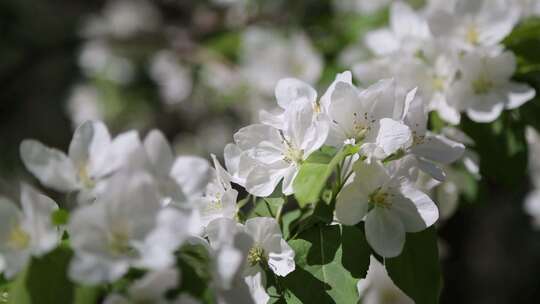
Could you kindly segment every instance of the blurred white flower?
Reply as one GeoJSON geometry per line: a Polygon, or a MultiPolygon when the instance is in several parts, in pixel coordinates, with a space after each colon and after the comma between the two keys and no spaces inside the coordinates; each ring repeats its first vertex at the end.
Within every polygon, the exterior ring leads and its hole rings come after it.
{"type": "Polygon", "coordinates": [[[461,111],[466,111],[467,115],[474,121],[479,122],[491,122],[498,118],[503,109],[513,109],[518,107],[530,100],[535,96],[535,90],[530,85],[513,82],[511,78],[516,69],[516,60],[514,54],[510,52],[505,52],[498,54],[494,54],[483,52],[469,52],[462,56],[459,63],[460,77],[451,85],[447,98],[450,104],[461,111]]]}
{"type": "Polygon", "coordinates": [[[242,38],[241,61],[241,70],[249,85],[266,95],[271,96],[278,81],[285,77],[294,77],[305,81],[311,84],[315,83],[319,78],[321,74],[323,66],[322,58],[316,51],[306,35],[300,32],[293,33],[287,37],[275,31],[267,30],[261,28],[251,27],[244,34],[242,38]]]}
{"type": "Polygon", "coordinates": [[[161,22],[161,18],[158,11],[151,2],[144,0],[115,0],[109,1],[103,9],[102,15],[90,18],[83,27],[82,34],[87,37],[99,37],[109,35],[122,39],[130,38],[136,34],[143,32],[152,32],[158,29],[161,22]]]}
{"type": "Polygon", "coordinates": [[[173,105],[183,101],[190,95],[193,83],[190,69],[180,64],[178,57],[173,52],[166,50],[162,50],[154,55],[151,61],[150,72],[151,77],[156,81],[159,86],[161,96],[163,101],[169,105],[173,105]]]}
{"type": "Polygon", "coordinates": [[[88,121],[77,128],[70,144],[68,155],[56,149],[47,147],[35,140],[24,140],[20,146],[20,154],[23,162],[27,169],[44,185],[60,192],[66,192],[79,191],[79,202],[85,202],[93,200],[96,194],[94,190],[99,191],[100,182],[105,179],[111,174],[125,165],[130,154],[140,146],[140,140],[136,131],[123,133],[112,139],[105,125],[98,121],[88,121]]]}
{"type": "Polygon", "coordinates": [[[478,47],[494,47],[504,39],[511,31],[518,21],[519,15],[519,10],[513,5],[504,5],[499,1],[479,0],[475,1],[463,0],[457,0],[452,11],[442,10],[432,11],[428,17],[429,26],[434,36],[453,44],[457,47],[464,50],[472,50],[478,47]]]}
{"type": "Polygon", "coordinates": [[[59,208],[53,200],[46,196],[37,192],[28,185],[22,184],[20,201],[22,210],[17,207],[14,203],[5,198],[0,197],[0,255],[4,264],[1,270],[6,278],[10,279],[25,267],[32,255],[33,256],[40,257],[55,248],[59,241],[61,236],[60,232],[53,224],[51,218],[52,213],[59,208]]]}
{"type": "Polygon", "coordinates": [[[73,87],[67,102],[67,111],[72,123],[73,127],[76,128],[87,121],[94,120],[103,120],[105,116],[105,110],[103,105],[100,100],[99,92],[94,86],[83,84],[73,87]]]}
{"type": "Polygon", "coordinates": [[[394,284],[392,280],[389,276],[384,266],[375,258],[371,255],[370,260],[370,264],[366,278],[359,281],[357,287],[362,303],[367,304],[412,304],[415,302],[410,298],[394,284]]]}
{"type": "Polygon", "coordinates": [[[105,299],[104,304],[118,304],[141,303],[149,303],[160,304],[171,303],[171,301],[165,299],[165,294],[167,291],[176,287],[180,282],[180,272],[176,269],[164,269],[164,270],[148,272],[145,276],[137,280],[130,286],[128,288],[126,295],[112,294],[105,299]]]}
{"type": "Polygon", "coordinates": [[[157,216],[161,206],[157,186],[149,174],[142,172],[121,171],[114,175],[107,183],[102,196],[94,204],[81,206],[72,213],[68,227],[71,245],[75,252],[75,256],[71,262],[69,270],[69,277],[75,281],[90,284],[105,282],[113,282],[126,273],[130,266],[137,264],[141,258],[140,247],[156,225],[157,216]]]}
{"type": "Polygon", "coordinates": [[[134,66],[128,58],[115,55],[106,42],[98,39],[94,40],[90,40],[83,45],[79,55],[78,61],[81,68],[88,77],[102,77],[108,80],[121,84],[127,84],[133,79],[135,72],[134,66]]]}

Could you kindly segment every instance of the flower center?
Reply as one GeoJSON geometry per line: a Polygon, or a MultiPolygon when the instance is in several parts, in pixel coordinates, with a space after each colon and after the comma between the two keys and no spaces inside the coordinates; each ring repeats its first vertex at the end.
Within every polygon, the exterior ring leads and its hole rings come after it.
{"type": "Polygon", "coordinates": [[[116,256],[120,256],[129,254],[134,250],[130,243],[130,236],[126,229],[121,227],[119,229],[118,227],[115,229],[113,228],[109,236],[108,245],[109,249],[112,254],[116,256]]]}
{"type": "Polygon", "coordinates": [[[80,167],[78,171],[78,175],[79,179],[85,188],[93,188],[95,185],[95,181],[90,176],[88,172],[88,166],[89,165],[85,164],[84,165],[80,167]]]}
{"type": "Polygon", "coordinates": [[[283,154],[283,158],[286,162],[291,163],[301,164],[303,160],[303,156],[304,152],[301,148],[300,150],[292,148],[293,147],[288,146],[283,154]]]}
{"type": "Polygon", "coordinates": [[[247,260],[250,266],[254,266],[257,264],[265,261],[265,253],[264,249],[258,246],[253,246],[249,251],[247,256],[247,260]]]}
{"type": "Polygon", "coordinates": [[[434,76],[432,82],[433,88],[437,91],[443,91],[444,89],[444,83],[445,83],[443,78],[438,76],[434,76]]]}
{"type": "Polygon", "coordinates": [[[294,163],[298,165],[302,163],[303,162],[304,150],[302,149],[296,149],[292,143],[286,138],[282,131],[280,131],[280,135],[282,139],[282,142],[284,146],[284,150],[282,153],[283,160],[290,164],[294,163]]]}
{"type": "Polygon", "coordinates": [[[371,127],[370,126],[370,125],[366,123],[368,120],[368,115],[366,111],[363,116],[363,120],[360,120],[358,116],[359,116],[358,113],[353,113],[353,134],[350,138],[354,138],[356,143],[363,141],[371,127]]]}
{"type": "Polygon", "coordinates": [[[472,84],[473,90],[475,94],[480,95],[488,93],[493,86],[493,82],[486,77],[485,75],[482,75],[472,82],[472,84]]]}
{"type": "Polygon", "coordinates": [[[389,197],[392,196],[388,193],[383,191],[380,188],[375,191],[369,196],[369,203],[374,207],[390,208],[391,204],[389,197]]]}
{"type": "Polygon", "coordinates": [[[28,233],[22,229],[20,225],[16,225],[16,226],[12,228],[8,236],[7,245],[9,247],[10,247],[15,250],[22,250],[27,248],[30,244],[30,237],[28,233]]]}
{"type": "Polygon", "coordinates": [[[467,28],[466,37],[466,41],[471,44],[473,45],[477,45],[479,42],[479,34],[476,27],[477,26],[471,25],[467,28]]]}
{"type": "Polygon", "coordinates": [[[205,207],[203,212],[205,213],[219,211],[223,209],[223,204],[221,198],[220,198],[216,196],[214,199],[210,200],[206,206],[205,207]]]}

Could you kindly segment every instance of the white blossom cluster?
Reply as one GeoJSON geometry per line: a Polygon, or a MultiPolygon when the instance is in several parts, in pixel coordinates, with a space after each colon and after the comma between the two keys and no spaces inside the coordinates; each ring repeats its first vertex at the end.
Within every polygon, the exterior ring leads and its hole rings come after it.
{"type": "Polygon", "coordinates": [[[2,219],[0,253],[4,261],[3,274],[10,279],[23,269],[31,256],[39,257],[60,245],[65,232],[69,237],[69,246],[76,252],[69,266],[69,276],[73,281],[89,285],[114,282],[123,277],[131,267],[148,270],[146,275],[129,288],[127,294],[111,294],[106,303],[127,303],[142,301],[157,303],[197,303],[185,294],[169,302],[164,297],[166,291],[176,286],[181,279],[181,271],[177,269],[175,252],[184,244],[200,244],[210,252],[214,276],[212,283],[219,303],[265,303],[268,299],[264,285],[265,280],[264,269],[268,269],[283,277],[295,269],[294,253],[282,237],[280,229],[275,219],[262,217],[253,218],[241,223],[237,221],[237,191],[231,187],[230,177],[213,155],[214,167],[204,159],[193,156],[175,157],[163,134],[156,130],[150,132],[142,141],[136,131],[126,132],[112,138],[103,123],[96,121],[82,124],[75,132],[67,154],[33,140],[25,140],[20,147],[21,157],[25,165],[45,187],[76,196],[76,206],[71,210],[68,224],[59,228],[52,222],[51,216],[58,207],[54,201],[23,184],[21,198],[22,211],[15,204],[2,198],[0,215],[2,219]]]}
{"type": "Polygon", "coordinates": [[[364,43],[372,55],[372,59],[355,64],[352,69],[355,75],[361,82],[370,83],[384,77],[394,77],[404,90],[418,87],[420,93],[426,101],[429,110],[436,111],[443,120],[452,125],[459,124],[463,112],[473,121],[482,123],[494,121],[504,109],[515,109],[535,97],[535,90],[528,85],[514,82],[511,78],[516,70],[516,59],[513,53],[504,49],[501,43],[517,23],[523,15],[519,5],[510,5],[505,1],[476,1],[458,0],[456,1],[431,1],[423,10],[415,11],[404,2],[398,1],[391,4],[389,27],[372,31],[365,36],[364,43]]]}

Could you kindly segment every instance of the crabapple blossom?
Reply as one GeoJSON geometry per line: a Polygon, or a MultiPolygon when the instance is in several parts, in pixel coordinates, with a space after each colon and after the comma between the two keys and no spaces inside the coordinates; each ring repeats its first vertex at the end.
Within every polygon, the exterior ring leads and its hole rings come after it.
{"type": "Polygon", "coordinates": [[[482,52],[481,51],[465,53],[461,58],[459,67],[461,77],[453,83],[449,90],[449,95],[448,100],[454,107],[461,111],[465,111],[471,120],[478,122],[490,122],[495,120],[501,113],[505,109],[513,109],[518,107],[530,100],[535,96],[535,90],[531,87],[525,84],[521,84],[510,80],[516,69],[516,59],[512,52],[492,53],[482,52]]]}
{"type": "Polygon", "coordinates": [[[56,149],[47,147],[35,140],[24,140],[20,146],[21,157],[27,169],[44,185],[60,192],[68,192],[79,191],[79,202],[87,202],[93,200],[99,190],[100,182],[125,165],[127,157],[141,144],[136,130],[123,133],[112,139],[104,123],[90,121],[81,125],[75,132],[69,147],[68,155],[56,149]]]}
{"type": "Polygon", "coordinates": [[[405,233],[421,231],[435,223],[438,218],[438,211],[436,205],[427,195],[416,188],[413,183],[404,176],[404,171],[409,170],[411,165],[410,158],[404,158],[385,167],[379,162],[366,163],[359,160],[355,165],[355,171],[356,175],[354,181],[342,189],[338,196],[336,206],[336,218],[345,225],[354,225],[364,219],[367,241],[376,252],[385,257],[395,257],[401,252],[405,241],[405,233]]]}
{"type": "Polygon", "coordinates": [[[12,202],[5,198],[0,197],[0,256],[5,263],[3,269],[3,273],[6,278],[11,278],[25,267],[26,264],[32,256],[39,257],[54,249],[60,240],[61,234],[57,227],[53,225],[51,218],[52,213],[59,208],[53,200],[46,196],[39,193],[28,185],[22,184],[20,201],[22,209],[20,209],[12,202]]]}

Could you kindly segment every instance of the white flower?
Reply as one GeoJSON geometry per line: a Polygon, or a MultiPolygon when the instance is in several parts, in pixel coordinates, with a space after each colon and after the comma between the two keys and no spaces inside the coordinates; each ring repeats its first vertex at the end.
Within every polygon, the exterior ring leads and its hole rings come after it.
{"type": "Polygon", "coordinates": [[[498,54],[491,54],[483,52],[471,52],[463,55],[460,61],[460,78],[454,83],[450,89],[448,99],[452,106],[462,111],[466,111],[468,116],[474,121],[479,122],[490,122],[496,119],[504,109],[515,109],[531,99],[535,96],[535,90],[527,85],[514,82],[510,80],[515,71],[516,67],[515,56],[510,52],[505,52],[498,54]]]}
{"type": "MultiPolygon", "coordinates": [[[[256,217],[246,221],[245,227],[229,219],[223,218],[212,221],[208,227],[208,235],[211,245],[219,250],[218,261],[220,277],[223,281],[221,286],[229,286],[242,289],[244,285],[233,282],[241,272],[255,303],[267,303],[269,297],[265,289],[265,275],[262,267],[267,267],[278,276],[286,276],[295,269],[294,252],[283,238],[277,222],[273,218],[263,217],[256,217]],[[224,262],[225,257],[229,263],[224,262]]],[[[235,294],[240,297],[240,292],[235,294]]]]}
{"type": "Polygon", "coordinates": [[[286,37],[278,32],[255,27],[250,27],[244,34],[242,38],[241,59],[242,71],[250,86],[254,86],[258,90],[267,95],[271,95],[278,80],[287,77],[294,77],[305,80],[309,83],[315,83],[321,75],[322,69],[322,60],[320,56],[314,48],[306,35],[300,32],[292,33],[290,37],[286,37]]]}
{"type": "Polygon", "coordinates": [[[286,126],[286,122],[285,111],[294,105],[291,105],[296,102],[307,102],[311,103],[314,110],[313,113],[315,117],[323,111],[323,110],[317,100],[317,93],[315,89],[308,84],[296,78],[284,78],[279,80],[275,88],[275,92],[274,92],[277,103],[280,109],[274,113],[268,112],[262,109],[259,114],[260,121],[264,124],[272,126],[278,129],[284,129],[286,126]]]}
{"type": "Polygon", "coordinates": [[[504,39],[511,31],[518,20],[519,16],[519,10],[514,6],[504,5],[496,1],[480,0],[476,1],[462,0],[458,0],[455,5],[452,11],[438,10],[430,13],[428,17],[429,27],[434,36],[454,44],[459,48],[470,51],[478,47],[494,47],[504,39]]]}
{"type": "Polygon", "coordinates": [[[337,77],[335,83],[331,85],[324,97],[329,96],[331,100],[328,104],[328,115],[330,122],[330,130],[327,143],[338,147],[347,142],[351,142],[360,145],[362,153],[370,158],[383,159],[396,152],[411,141],[411,133],[408,127],[401,122],[400,108],[399,103],[396,99],[395,82],[390,79],[380,81],[364,90],[360,91],[353,86],[350,77],[337,77]]]}
{"type": "Polygon", "coordinates": [[[237,200],[238,192],[231,187],[231,179],[229,175],[221,165],[215,156],[212,154],[215,170],[214,179],[206,186],[206,190],[203,196],[195,200],[195,207],[198,208],[201,215],[201,219],[203,227],[207,226],[213,219],[224,217],[232,219],[236,218],[237,210],[236,202],[237,200]]]}
{"type": "Polygon", "coordinates": [[[443,170],[437,164],[447,165],[454,162],[462,156],[465,150],[465,146],[448,138],[443,135],[430,132],[427,129],[427,112],[422,99],[415,96],[416,89],[407,95],[403,121],[411,129],[413,139],[411,144],[404,152],[414,155],[418,162],[418,167],[436,179],[440,181],[444,180],[445,175],[443,170]]]}
{"type": "Polygon", "coordinates": [[[156,218],[155,226],[146,236],[143,243],[139,243],[135,244],[140,255],[139,261],[136,262],[137,266],[155,270],[163,270],[174,265],[176,260],[175,251],[186,241],[193,237],[197,237],[202,233],[201,229],[202,225],[199,213],[195,210],[191,210],[187,208],[177,208],[172,206],[168,206],[160,210],[156,218]]]}
{"type": "Polygon", "coordinates": [[[345,225],[353,225],[364,219],[367,241],[376,252],[385,257],[395,257],[401,253],[405,240],[405,232],[418,232],[432,225],[438,218],[438,210],[433,201],[425,194],[414,187],[413,183],[406,179],[404,175],[410,166],[409,159],[405,158],[392,163],[387,169],[377,162],[365,163],[360,161],[356,163],[355,168],[356,177],[352,183],[344,187],[338,196],[336,206],[336,218],[345,225]]]}
{"type": "Polygon", "coordinates": [[[21,143],[20,150],[21,157],[27,169],[44,185],[58,191],[63,192],[81,191],[79,201],[85,201],[92,200],[95,195],[94,191],[100,182],[125,165],[129,155],[141,145],[137,132],[132,131],[121,134],[112,140],[104,124],[100,122],[86,122],[76,130],[70,145],[68,155],[56,149],[47,147],[35,140],[25,140],[21,143]]]}
{"type": "Polygon", "coordinates": [[[284,114],[284,130],[261,124],[250,125],[239,130],[234,136],[236,147],[229,147],[225,154],[227,165],[232,164],[228,168],[232,173],[234,182],[243,182],[245,177],[245,186],[247,191],[258,196],[268,196],[273,192],[279,182],[283,179],[282,188],[283,193],[288,195],[293,193],[292,183],[299,169],[299,165],[313,152],[320,148],[326,139],[328,128],[326,123],[322,121],[313,121],[313,108],[310,102],[304,99],[300,99],[291,104],[284,114]],[[249,168],[241,162],[246,160],[253,167],[249,168]],[[227,161],[229,157],[233,158],[227,161]]]}
{"type": "Polygon", "coordinates": [[[191,92],[192,86],[191,72],[188,68],[181,65],[177,57],[171,51],[164,50],[157,53],[152,59],[150,70],[150,74],[154,80],[158,83],[162,100],[166,103],[170,105],[178,104],[187,98],[191,92]]]}
{"type": "Polygon", "coordinates": [[[5,263],[3,270],[5,276],[9,279],[24,268],[31,256],[41,256],[55,248],[60,238],[60,232],[53,224],[51,220],[51,215],[58,207],[55,202],[48,197],[37,192],[29,186],[23,184],[21,187],[21,210],[12,202],[4,198],[0,198],[0,255],[5,263]]]}
{"type": "Polygon", "coordinates": [[[269,297],[264,288],[266,279],[263,271],[261,267],[262,263],[266,264],[277,276],[285,276],[295,270],[294,251],[283,238],[277,222],[273,218],[257,217],[246,221],[245,226],[245,230],[253,239],[253,243],[247,254],[247,266],[244,272],[245,280],[255,299],[255,303],[266,303],[269,297]]]}
{"type": "Polygon", "coordinates": [[[372,52],[377,55],[389,55],[398,52],[403,52],[407,54],[414,54],[421,45],[431,37],[427,22],[424,17],[415,12],[407,3],[397,1],[391,4],[390,13],[390,28],[379,29],[368,33],[365,37],[365,43],[372,52]]]}
{"type": "Polygon", "coordinates": [[[129,267],[139,261],[140,253],[137,248],[155,227],[157,215],[161,205],[158,188],[149,174],[142,172],[121,171],[115,174],[107,184],[102,196],[93,204],[80,207],[72,213],[68,227],[71,244],[75,252],[75,256],[70,265],[69,274],[73,280],[90,284],[115,281],[127,272],[129,267]]]}
{"type": "Polygon", "coordinates": [[[214,258],[213,269],[213,286],[216,293],[217,302],[221,304],[248,303],[255,303],[248,286],[244,279],[243,273],[248,263],[247,258],[249,251],[253,244],[253,240],[251,236],[247,234],[242,225],[231,219],[227,218],[219,218],[210,222],[207,228],[207,234],[212,250],[211,251],[214,258]]]}
{"type": "MultiPolygon", "coordinates": [[[[152,174],[160,190],[163,204],[166,205],[170,203],[181,204],[186,202],[190,198],[183,192],[181,174],[186,174],[188,169],[184,167],[185,163],[181,158],[175,159],[172,149],[169,144],[163,133],[158,130],[151,130],[144,140],[144,153],[139,150],[137,157],[132,157],[130,165],[132,167],[140,166],[138,167],[152,174]],[[134,162],[140,162],[137,164],[134,162]]],[[[191,171],[190,174],[193,174],[193,180],[196,181],[198,176],[193,173],[198,171],[191,171]]]]}
{"type": "Polygon", "coordinates": [[[358,290],[362,303],[367,304],[379,304],[383,303],[406,304],[414,304],[414,301],[410,298],[394,284],[392,280],[389,276],[385,268],[377,259],[370,255],[370,263],[366,278],[362,279],[358,282],[358,290]]]}
{"type": "Polygon", "coordinates": [[[119,294],[112,294],[108,296],[104,302],[106,304],[118,304],[141,303],[149,303],[160,304],[171,303],[165,297],[165,293],[169,290],[174,288],[179,285],[180,279],[180,274],[178,270],[174,269],[164,269],[164,270],[148,272],[145,276],[137,280],[130,286],[128,288],[126,296],[123,296],[119,294]]]}

